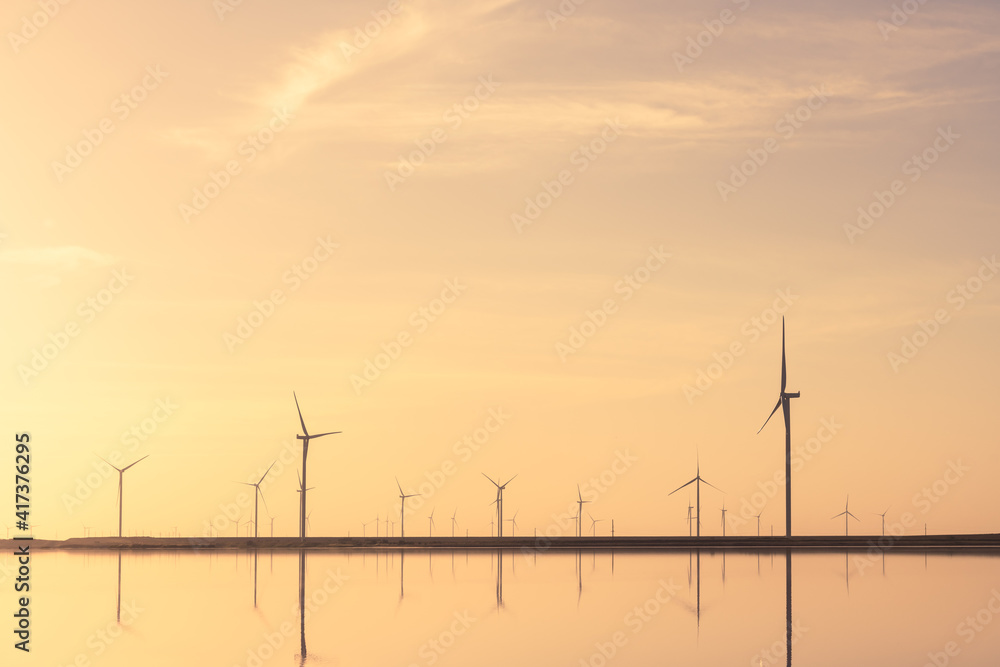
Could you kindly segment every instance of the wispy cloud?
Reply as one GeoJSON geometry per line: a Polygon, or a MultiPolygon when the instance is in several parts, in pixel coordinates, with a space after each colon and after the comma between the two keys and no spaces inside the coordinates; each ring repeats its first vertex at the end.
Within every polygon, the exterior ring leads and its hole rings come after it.
{"type": "Polygon", "coordinates": [[[34,247],[16,248],[0,250],[0,268],[5,272],[14,270],[20,281],[31,283],[46,287],[60,284],[64,276],[78,270],[94,267],[107,266],[114,262],[113,256],[78,246],[50,246],[46,247],[34,247]]]}

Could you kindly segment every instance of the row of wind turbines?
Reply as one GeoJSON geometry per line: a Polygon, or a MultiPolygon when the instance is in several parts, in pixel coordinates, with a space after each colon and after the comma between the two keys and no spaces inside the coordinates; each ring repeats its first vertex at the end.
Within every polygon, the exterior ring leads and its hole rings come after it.
{"type": "MultiPolygon", "coordinates": [[[[787,373],[785,342],[785,323],[782,319],[781,373],[778,399],[773,409],[757,433],[759,434],[778,410],[782,410],[785,427],[785,472],[786,536],[792,536],[791,467],[791,399],[800,397],[800,392],[786,391],[787,373]]],[[[309,445],[312,440],[342,432],[338,431],[309,433],[295,391],[293,395],[302,432],[295,437],[302,442],[302,470],[298,479],[299,507],[299,538],[305,538],[310,515],[307,504],[307,492],[315,488],[307,486],[308,459],[309,445]]],[[[696,506],[688,505],[689,536],[694,525],[695,536],[701,537],[701,483],[722,491],[700,476],[700,456],[695,477],[668,494],[672,495],[693,484],[696,491],[696,506]]],[[[512,518],[505,519],[503,509],[503,492],[517,475],[501,483],[500,476],[495,479],[483,473],[496,489],[495,500],[490,504],[496,506],[496,520],[489,523],[496,526],[496,537],[502,537],[504,521],[510,522],[512,531],[516,529],[516,511],[512,518]]],[[[261,486],[276,462],[271,464],[257,482],[240,482],[254,488],[254,538],[258,537],[259,500],[264,500],[261,486]]],[[[119,536],[122,537],[123,509],[123,474],[149,456],[146,455],[121,469],[104,460],[119,473],[117,501],[119,512],[118,522],[119,536]]],[[[397,477],[396,481],[400,502],[400,537],[405,537],[405,521],[406,500],[420,494],[405,493],[397,477]]],[[[584,505],[592,501],[584,500],[578,484],[577,515],[571,518],[576,520],[576,535],[582,537],[584,505]]],[[[849,534],[849,519],[857,519],[847,504],[844,511],[831,518],[845,517],[845,534],[849,534]]],[[[595,537],[597,524],[606,519],[596,519],[587,512],[595,537]]],[[[722,528],[724,537],[726,524],[725,517],[727,510],[722,506],[722,528]]],[[[433,511],[429,517],[429,533],[433,533],[434,525],[433,511]]],[[[452,535],[457,524],[457,510],[452,516],[452,535]]],[[[758,536],[760,533],[760,513],[754,516],[758,521],[758,536]]],[[[614,519],[611,523],[611,535],[614,536],[614,519]]],[[[371,522],[362,522],[363,531],[371,522]]],[[[885,511],[882,516],[884,534],[885,511]]],[[[387,514],[386,523],[390,522],[387,514]]]]}

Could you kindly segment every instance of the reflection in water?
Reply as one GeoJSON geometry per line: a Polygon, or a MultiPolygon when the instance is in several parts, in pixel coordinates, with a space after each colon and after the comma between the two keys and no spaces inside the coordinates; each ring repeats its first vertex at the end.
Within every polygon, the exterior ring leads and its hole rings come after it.
{"type": "Polygon", "coordinates": [[[306,661],[307,655],[305,628],[305,581],[306,555],[304,550],[300,550],[298,555],[299,563],[298,580],[299,602],[300,626],[300,665],[304,665],[306,661]]]}
{"type": "Polygon", "coordinates": [[[791,550],[786,550],[786,646],[787,666],[791,667],[792,663],[792,554],[791,550]]]}
{"type": "Polygon", "coordinates": [[[503,600],[503,551],[501,549],[497,551],[497,561],[498,565],[497,570],[496,598],[497,610],[501,609],[504,605],[503,600]]]}
{"type": "Polygon", "coordinates": [[[404,559],[405,553],[400,549],[400,595],[399,600],[402,601],[404,594],[404,559]]]}
{"type": "Polygon", "coordinates": [[[120,624],[121,620],[121,592],[122,570],[122,556],[121,551],[118,551],[117,558],[118,563],[117,590],[116,622],[120,624]]]}

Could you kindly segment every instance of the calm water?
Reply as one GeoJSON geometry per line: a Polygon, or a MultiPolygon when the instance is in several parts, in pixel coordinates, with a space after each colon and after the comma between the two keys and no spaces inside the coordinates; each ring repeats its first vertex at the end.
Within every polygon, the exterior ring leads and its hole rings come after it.
{"type": "MultiPolygon", "coordinates": [[[[302,626],[299,613],[300,593],[308,609],[305,620],[306,665],[380,666],[481,665],[785,665],[786,660],[786,558],[784,554],[662,554],[552,553],[535,556],[518,553],[447,553],[273,553],[262,553],[113,552],[36,552],[33,557],[32,652],[29,657],[4,646],[2,664],[58,665],[154,666],[199,665],[302,665],[302,626]]],[[[792,559],[792,665],[944,665],[993,667],[1000,663],[1000,580],[1000,557],[897,555],[871,559],[861,554],[793,554],[792,559]]],[[[14,608],[8,578],[0,607],[14,608]]],[[[13,566],[10,556],[0,557],[4,572],[13,566]]]]}

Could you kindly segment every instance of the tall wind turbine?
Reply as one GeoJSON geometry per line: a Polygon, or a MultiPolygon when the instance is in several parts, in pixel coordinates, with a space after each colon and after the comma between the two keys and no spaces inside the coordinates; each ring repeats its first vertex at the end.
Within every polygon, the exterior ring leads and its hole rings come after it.
{"type": "MultiPolygon", "coordinates": [[[[406,494],[404,493],[398,480],[396,477],[397,486],[399,490],[401,503],[401,538],[405,536],[403,519],[404,521],[405,504],[405,500],[410,497],[417,496],[421,494],[406,494]]],[[[387,520],[388,523],[388,517],[387,520]]]]}
{"type": "Polygon", "coordinates": [[[341,432],[328,432],[316,434],[310,434],[307,429],[294,390],[293,395],[302,429],[302,433],[295,436],[303,442],[302,474],[301,483],[302,494],[300,498],[300,538],[306,537],[306,509],[307,505],[306,500],[306,491],[309,490],[306,486],[307,478],[307,456],[309,443],[311,439],[317,438],[333,434],[338,434],[341,432]]]}
{"type": "Polygon", "coordinates": [[[117,499],[117,503],[119,507],[119,530],[118,537],[122,537],[123,494],[123,473],[150,455],[147,455],[143,457],[123,468],[118,468],[106,461],[103,457],[99,457],[103,461],[116,470],[119,474],[119,481],[117,499]]]}
{"type": "Polygon", "coordinates": [[[578,486],[578,512],[576,517],[577,521],[577,536],[580,537],[582,536],[582,526],[583,504],[593,502],[591,501],[582,499],[582,494],[579,483],[578,486]]]}
{"type": "Polygon", "coordinates": [[[845,516],[845,536],[849,534],[849,524],[848,522],[849,518],[854,518],[855,520],[861,522],[858,518],[849,511],[849,495],[845,504],[845,511],[830,518],[834,519],[840,516],[845,516]]]}
{"type": "MultiPolygon", "coordinates": [[[[276,463],[276,461],[274,461],[265,472],[257,483],[252,483],[244,482],[241,484],[253,486],[255,490],[254,523],[254,538],[258,538],[258,499],[263,497],[263,495],[260,486],[266,476],[276,463]]],[[[265,499],[265,508],[267,508],[266,501],[265,499]]]]}
{"type": "Polygon", "coordinates": [[[700,537],[700,484],[704,483],[721,492],[721,490],[700,477],[700,459],[697,465],[696,477],[676,489],[667,495],[671,495],[693,483],[696,484],[696,501],[697,521],[696,525],[697,536],[700,537]]]}
{"type": "Polygon", "coordinates": [[[484,473],[482,473],[497,489],[497,500],[496,500],[498,516],[498,537],[502,537],[503,507],[503,492],[506,487],[517,475],[512,477],[502,484],[499,483],[499,476],[496,481],[494,480],[484,473]]]}
{"type": "Polygon", "coordinates": [[[800,392],[786,392],[786,374],[785,335],[784,318],[782,318],[782,342],[781,375],[779,398],[772,412],[759,430],[758,435],[779,407],[782,408],[785,426],[786,437],[785,458],[786,504],[786,537],[790,537],[792,533],[791,492],[791,445],[790,422],[790,399],[800,397],[800,392]]]}

